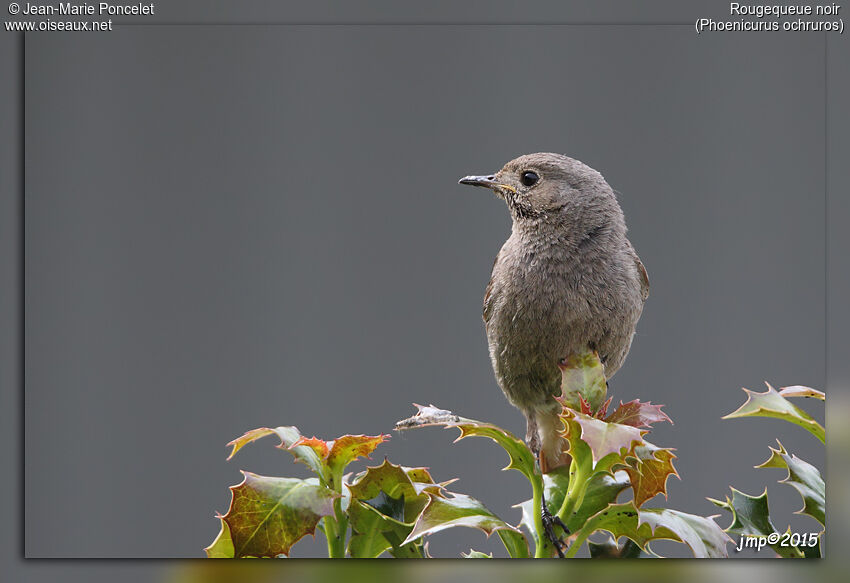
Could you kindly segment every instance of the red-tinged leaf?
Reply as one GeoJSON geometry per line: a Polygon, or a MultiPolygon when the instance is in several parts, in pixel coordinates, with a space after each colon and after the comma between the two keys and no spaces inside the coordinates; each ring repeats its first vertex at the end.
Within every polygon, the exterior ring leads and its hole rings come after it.
{"type": "Polygon", "coordinates": [[[579,395],[580,405],[580,412],[587,415],[593,415],[593,411],[592,411],[590,406],[587,402],[582,395],[579,395]]]}
{"type": "Polygon", "coordinates": [[[229,529],[235,557],[271,557],[288,554],[293,544],[307,534],[313,534],[320,518],[333,514],[333,500],[340,495],[319,484],[315,479],[305,480],[262,476],[243,471],[244,479],[239,485],[231,487],[232,499],[229,511],[222,517],[229,529]]]}
{"type": "Polygon", "coordinates": [[[379,444],[388,439],[391,436],[382,434],[377,436],[355,435],[345,435],[340,437],[333,442],[327,457],[327,464],[331,469],[332,475],[341,473],[344,468],[355,459],[359,457],[368,457],[376,449],[379,444]]]}
{"type": "Polygon", "coordinates": [[[672,460],[676,458],[671,449],[657,447],[645,441],[645,445],[635,447],[627,458],[627,462],[633,462],[623,469],[628,473],[634,493],[634,503],[639,508],[647,501],[660,493],[667,497],[666,484],[670,476],[679,477],[672,460]]]}
{"type": "Polygon", "coordinates": [[[606,415],[608,409],[614,397],[609,397],[602,405],[599,409],[594,416],[600,419],[604,419],[606,415]]]}
{"type": "MultiPolygon", "coordinates": [[[[565,414],[563,417],[566,423],[571,419],[581,427],[580,439],[588,445],[591,451],[593,464],[597,462],[609,454],[614,453],[620,455],[623,450],[630,451],[633,443],[642,443],[643,436],[648,432],[632,426],[606,422],[568,409],[564,409],[565,414]]],[[[568,427],[572,424],[567,423],[568,427]]]]}
{"type": "Polygon", "coordinates": [[[625,403],[621,401],[619,407],[603,420],[610,423],[617,423],[641,428],[646,427],[651,427],[652,423],[664,421],[672,423],[671,419],[661,410],[664,405],[653,405],[649,402],[641,402],[638,399],[625,403]]]}
{"type": "Polygon", "coordinates": [[[812,388],[798,385],[796,386],[791,386],[782,388],[779,390],[779,394],[784,397],[803,397],[814,398],[825,401],[825,394],[822,392],[812,388]]]}
{"type": "Polygon", "coordinates": [[[316,437],[308,438],[303,436],[288,448],[291,449],[298,447],[307,447],[313,450],[318,457],[323,459],[327,457],[329,452],[329,446],[327,442],[316,437]]]}

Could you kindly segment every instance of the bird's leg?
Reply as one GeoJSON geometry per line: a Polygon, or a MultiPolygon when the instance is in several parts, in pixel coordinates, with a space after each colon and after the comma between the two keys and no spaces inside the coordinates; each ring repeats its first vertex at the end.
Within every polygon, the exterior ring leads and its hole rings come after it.
{"type": "MultiPolygon", "coordinates": [[[[570,531],[558,515],[552,515],[548,508],[545,498],[545,488],[541,495],[541,502],[542,522],[544,531],[547,538],[554,546],[560,558],[564,558],[564,551],[567,549],[568,545],[563,538],[555,534],[555,526],[561,527],[568,536],[570,531]]],[[[539,449],[537,455],[538,465],[541,465],[541,453],[539,449]]]]}
{"type": "MultiPolygon", "coordinates": [[[[557,515],[553,515],[548,509],[545,498],[545,485],[541,491],[541,501],[542,523],[545,536],[554,546],[560,558],[564,558],[564,551],[568,546],[566,542],[555,533],[555,526],[560,526],[567,535],[571,532],[557,515]]],[[[527,431],[526,440],[536,460],[542,476],[543,471],[546,466],[542,451],[541,443],[534,414],[529,414],[527,420],[527,431]]]]}

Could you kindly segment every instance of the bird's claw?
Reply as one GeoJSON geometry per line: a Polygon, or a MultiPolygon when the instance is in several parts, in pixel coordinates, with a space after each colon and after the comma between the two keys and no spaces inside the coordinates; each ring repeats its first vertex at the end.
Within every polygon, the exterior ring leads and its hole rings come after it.
{"type": "Polygon", "coordinates": [[[555,526],[559,526],[566,534],[570,534],[569,530],[562,520],[556,515],[552,515],[544,503],[542,509],[542,523],[544,532],[546,537],[554,546],[560,558],[564,558],[564,552],[568,546],[564,539],[556,535],[555,530],[555,526]]]}

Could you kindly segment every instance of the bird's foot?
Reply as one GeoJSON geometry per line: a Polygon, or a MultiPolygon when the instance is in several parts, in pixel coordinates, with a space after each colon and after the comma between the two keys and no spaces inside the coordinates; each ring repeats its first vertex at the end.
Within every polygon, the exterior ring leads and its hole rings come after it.
{"type": "Polygon", "coordinates": [[[569,535],[570,531],[558,515],[554,515],[549,511],[544,498],[542,500],[542,522],[544,533],[549,542],[553,544],[560,558],[564,558],[564,551],[569,547],[563,538],[558,536],[555,531],[556,526],[562,528],[565,534],[569,535]]]}

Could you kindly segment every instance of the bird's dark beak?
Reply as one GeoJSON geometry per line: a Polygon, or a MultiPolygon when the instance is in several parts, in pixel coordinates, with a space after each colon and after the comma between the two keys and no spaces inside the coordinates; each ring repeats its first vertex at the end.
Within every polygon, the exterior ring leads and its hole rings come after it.
{"type": "Polygon", "coordinates": [[[495,181],[495,175],[483,176],[473,176],[465,176],[459,180],[459,184],[478,186],[493,188],[499,185],[495,181]]]}
{"type": "Polygon", "coordinates": [[[515,193],[516,192],[515,188],[509,185],[501,183],[495,180],[495,175],[481,176],[473,176],[465,176],[459,180],[459,184],[478,186],[485,187],[495,190],[507,190],[515,193]]]}

